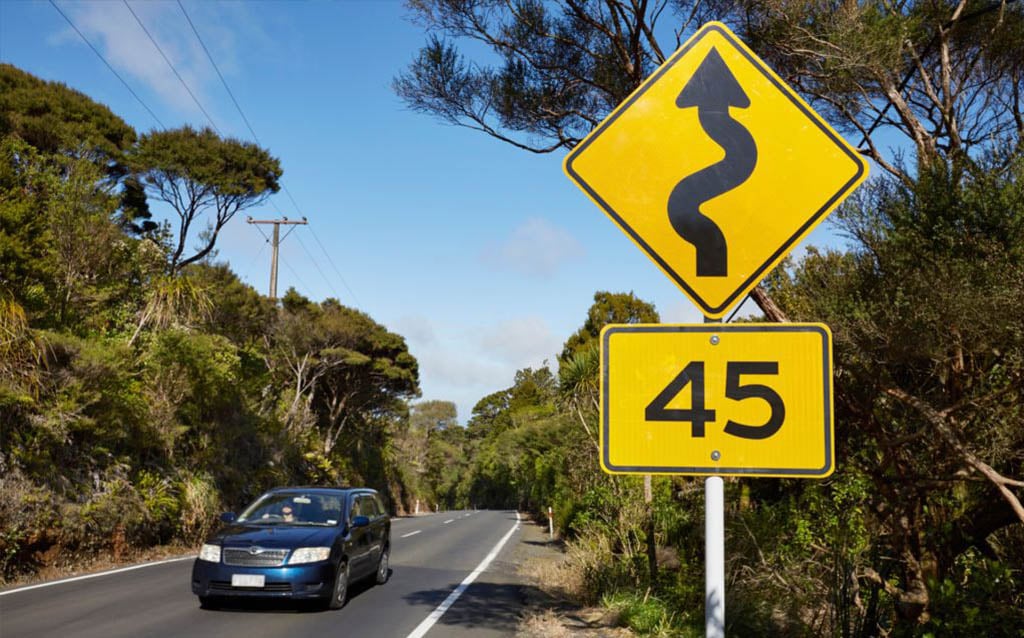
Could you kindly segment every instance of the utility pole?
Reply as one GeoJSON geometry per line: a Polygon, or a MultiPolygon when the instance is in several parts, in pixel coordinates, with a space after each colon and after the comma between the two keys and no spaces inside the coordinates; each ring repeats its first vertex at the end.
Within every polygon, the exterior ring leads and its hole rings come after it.
{"type": "Polygon", "coordinates": [[[306,225],[308,222],[304,216],[301,221],[296,221],[290,220],[286,217],[276,220],[255,220],[248,216],[247,223],[252,224],[270,224],[274,225],[272,237],[272,253],[269,295],[272,300],[277,301],[278,257],[279,246],[282,239],[280,236],[280,225],[306,225]]]}

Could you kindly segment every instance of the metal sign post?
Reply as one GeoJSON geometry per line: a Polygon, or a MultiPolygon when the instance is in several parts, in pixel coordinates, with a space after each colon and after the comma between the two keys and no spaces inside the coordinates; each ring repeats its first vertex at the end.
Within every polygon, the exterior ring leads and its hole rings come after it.
{"type": "Polygon", "coordinates": [[[705,610],[706,638],[725,638],[725,583],[724,560],[724,483],[722,477],[712,476],[705,479],[705,560],[706,564],[705,610]]]}

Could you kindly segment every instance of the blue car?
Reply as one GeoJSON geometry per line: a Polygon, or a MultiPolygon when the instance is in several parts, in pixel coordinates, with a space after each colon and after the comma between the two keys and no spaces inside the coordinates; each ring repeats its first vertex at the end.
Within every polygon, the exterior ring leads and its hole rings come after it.
{"type": "Polygon", "coordinates": [[[350,582],[365,578],[373,578],[382,585],[389,577],[390,519],[377,492],[366,488],[287,487],[272,490],[262,495],[239,515],[224,513],[220,519],[227,524],[203,545],[192,569],[192,590],[203,607],[210,608],[225,600],[260,597],[297,600],[316,599],[324,601],[330,609],[340,609],[345,603],[350,582]]]}

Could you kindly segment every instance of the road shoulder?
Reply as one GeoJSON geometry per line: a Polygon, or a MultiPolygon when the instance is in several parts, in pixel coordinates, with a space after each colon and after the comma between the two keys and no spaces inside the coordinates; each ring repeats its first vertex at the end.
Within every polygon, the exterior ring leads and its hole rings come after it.
{"type": "Polygon", "coordinates": [[[586,607],[579,604],[565,588],[564,569],[567,559],[563,543],[558,538],[550,539],[547,526],[530,521],[524,521],[522,534],[512,557],[517,566],[517,575],[520,581],[523,607],[516,635],[522,638],[558,638],[575,637],[598,638],[627,638],[634,635],[626,629],[617,626],[618,615],[613,611],[599,607],[586,607]]]}

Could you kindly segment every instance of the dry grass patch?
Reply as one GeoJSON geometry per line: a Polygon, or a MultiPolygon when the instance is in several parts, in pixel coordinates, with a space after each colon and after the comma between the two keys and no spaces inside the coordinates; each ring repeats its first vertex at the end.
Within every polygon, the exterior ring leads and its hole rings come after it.
{"type": "Polygon", "coordinates": [[[564,626],[558,614],[551,610],[546,610],[526,617],[520,625],[517,632],[518,638],[570,638],[574,635],[570,629],[564,626]]]}

